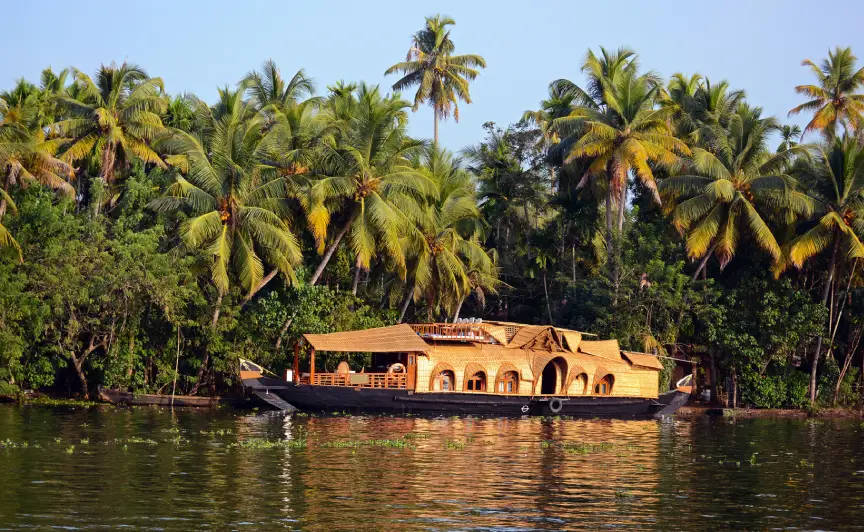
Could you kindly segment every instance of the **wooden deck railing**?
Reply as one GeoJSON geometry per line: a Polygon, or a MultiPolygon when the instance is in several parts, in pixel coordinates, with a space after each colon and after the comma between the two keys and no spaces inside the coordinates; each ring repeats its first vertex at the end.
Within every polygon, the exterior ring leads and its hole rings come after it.
{"type": "MultiPolygon", "coordinates": [[[[311,380],[311,385],[326,386],[340,386],[370,388],[403,389],[407,388],[407,375],[404,373],[316,373],[311,380]]],[[[305,385],[310,383],[309,377],[303,377],[300,382],[305,385]]]]}
{"type": "Polygon", "coordinates": [[[499,343],[488,331],[486,324],[444,324],[436,323],[434,324],[411,324],[411,326],[418,335],[425,339],[454,340],[459,340],[483,343],[499,343]]]}

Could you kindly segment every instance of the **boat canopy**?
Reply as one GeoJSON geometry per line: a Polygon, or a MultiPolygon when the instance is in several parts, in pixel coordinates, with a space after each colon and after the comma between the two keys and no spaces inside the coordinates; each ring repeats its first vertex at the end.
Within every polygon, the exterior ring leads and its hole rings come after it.
{"type": "Polygon", "coordinates": [[[305,334],[304,337],[315,350],[334,352],[371,352],[375,353],[414,352],[427,352],[430,348],[427,343],[406,323],[392,326],[353,331],[338,332],[325,334],[305,334]]]}

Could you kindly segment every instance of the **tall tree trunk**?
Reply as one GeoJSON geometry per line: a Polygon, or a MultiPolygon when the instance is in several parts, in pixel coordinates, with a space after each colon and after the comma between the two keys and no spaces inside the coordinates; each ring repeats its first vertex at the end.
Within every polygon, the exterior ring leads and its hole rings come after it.
{"type": "Polygon", "coordinates": [[[699,274],[703,272],[705,269],[709,260],[717,246],[720,242],[715,242],[706,252],[701,261],[697,269],[694,273],[691,281],[694,282],[698,279],[699,274]]]}
{"type": "Polygon", "coordinates": [[[352,288],[352,295],[356,296],[357,294],[359,284],[362,271],[361,259],[358,255],[356,262],[352,288]]]}
{"type": "Polygon", "coordinates": [[[280,350],[284,336],[287,332],[291,325],[295,316],[296,315],[292,314],[286,320],[283,324],[274,347],[274,352],[278,354],[280,350]]]}
{"type": "Polygon", "coordinates": [[[528,204],[527,199],[523,204],[525,219],[526,226],[525,231],[526,244],[527,252],[527,258],[529,262],[532,260],[531,249],[531,240],[530,236],[531,226],[529,216],[528,204]]]}
{"type": "Polygon", "coordinates": [[[309,282],[310,287],[316,285],[324,269],[339,245],[342,239],[348,231],[353,220],[353,213],[352,213],[342,227],[332,243],[326,251],[320,263],[309,282]]]}
{"type": "Polygon", "coordinates": [[[460,298],[459,302],[456,308],[452,319],[452,323],[456,323],[459,318],[460,312],[462,307],[465,300],[465,297],[461,297],[463,298],[460,298]]]}
{"type": "Polygon", "coordinates": [[[438,107],[433,105],[434,123],[434,143],[437,148],[439,140],[439,112],[438,107]]]}
{"type": "MultiPolygon", "coordinates": [[[[196,374],[196,381],[189,393],[191,395],[196,395],[200,387],[204,382],[209,361],[209,349],[205,351],[205,356],[196,374]]],[[[211,330],[215,330],[221,313],[221,307],[224,295],[220,293],[215,303],[215,307],[213,315],[211,319],[211,330]]]]}
{"type": "Polygon", "coordinates": [[[543,271],[543,283],[546,302],[547,311],[550,325],[554,325],[554,322],[552,314],[547,282],[547,276],[545,268],[543,271]]]}
{"type": "Polygon", "coordinates": [[[253,290],[241,301],[240,306],[241,309],[262,289],[279,273],[279,268],[274,268],[269,272],[253,290]]]}
{"type": "Polygon", "coordinates": [[[847,348],[846,358],[842,367],[835,386],[832,403],[835,407],[838,401],[840,388],[856,352],[861,339],[862,333],[864,330],[864,326],[860,325],[853,330],[850,326],[849,337],[847,341],[848,350],[847,348]]]}
{"type": "Polygon", "coordinates": [[[399,318],[398,323],[402,323],[404,319],[409,305],[412,299],[414,290],[414,286],[410,285],[407,289],[405,295],[401,304],[400,305],[400,314],[399,318]]]}
{"type": "Polygon", "coordinates": [[[572,246],[572,260],[571,264],[572,270],[572,280],[575,285],[576,281],[577,281],[576,276],[577,272],[576,263],[576,244],[574,239],[572,246]]]}
{"type": "Polygon", "coordinates": [[[621,190],[621,196],[619,199],[617,216],[617,220],[618,238],[623,240],[623,229],[625,218],[626,207],[627,193],[627,189],[626,187],[621,190]]]}
{"type": "MultiPolygon", "coordinates": [[[[821,305],[826,306],[833,282],[835,273],[839,247],[839,238],[835,234],[834,241],[828,272],[828,276],[825,283],[821,297],[821,305]]],[[[810,401],[812,406],[815,406],[816,397],[817,375],[818,366],[824,334],[824,330],[818,337],[815,351],[813,356],[810,380],[810,401]]]]}
{"type": "MultiPolygon", "coordinates": [[[[1,221],[6,212],[8,207],[7,202],[4,198],[0,202],[0,219],[1,221]]],[[[10,183],[10,179],[9,172],[7,172],[7,176],[5,180],[3,185],[4,191],[8,194],[10,183]]]]}
{"type": "Polygon", "coordinates": [[[609,183],[605,200],[606,236],[605,234],[607,258],[607,263],[613,278],[613,283],[617,284],[616,272],[613,264],[614,260],[613,233],[614,224],[613,219],[613,192],[611,183],[609,183]]]}
{"type": "Polygon", "coordinates": [[[709,354],[710,364],[709,368],[710,372],[709,378],[710,398],[710,402],[712,405],[717,403],[717,385],[716,387],[717,377],[716,373],[717,369],[716,362],[716,357],[713,349],[709,349],[709,354]]]}

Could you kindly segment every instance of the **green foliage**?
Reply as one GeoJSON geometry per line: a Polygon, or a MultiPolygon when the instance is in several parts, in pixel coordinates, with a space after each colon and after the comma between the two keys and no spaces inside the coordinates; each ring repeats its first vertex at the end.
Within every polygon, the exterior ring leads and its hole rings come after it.
{"type": "MultiPolygon", "coordinates": [[[[735,380],[743,403],[763,407],[806,407],[814,346],[820,337],[819,405],[859,402],[857,363],[841,379],[839,366],[855,359],[864,327],[861,323],[862,193],[861,72],[850,49],[836,49],[822,65],[808,62],[818,83],[795,88],[810,100],[793,111],[815,113],[807,129],[822,131],[826,141],[816,146],[798,144],[801,130],[779,124],[747,101],[744,91],[694,75],[675,74],[667,85],[652,70],[642,70],[632,49],[601,50],[584,58],[585,87],[556,79],[538,108],[508,127],[484,124],[485,139],[459,157],[408,134],[409,102],[366,83],[337,82],[320,97],[303,69],[284,79],[272,60],[246,75],[236,89],[224,87],[212,106],[191,94],[167,95],[161,81],[131,64],[102,66],[94,76],[46,70],[39,86],[22,79],[0,99],[0,396],[35,387],[84,396],[99,384],[147,392],[226,393],[236,386],[237,356],[251,359],[278,373],[293,362],[293,349],[302,334],[361,329],[397,323],[405,315],[433,319],[468,316],[528,323],[546,323],[619,339],[623,348],[700,361],[702,375],[711,360],[721,393],[735,380]],[[767,146],[774,130],[781,130],[781,150],[767,146]]],[[[468,84],[486,63],[477,55],[457,55],[449,33],[454,20],[437,15],[414,35],[409,58],[388,70],[402,75],[395,88],[416,88],[413,105],[431,104],[437,120],[457,113],[458,101],[470,102],[468,84]]],[[[370,353],[352,353],[346,358],[356,371],[372,364],[370,353]]],[[[345,355],[321,353],[317,367],[332,371],[345,355]]],[[[668,389],[675,363],[667,358],[660,376],[660,390],[668,389]]]]}

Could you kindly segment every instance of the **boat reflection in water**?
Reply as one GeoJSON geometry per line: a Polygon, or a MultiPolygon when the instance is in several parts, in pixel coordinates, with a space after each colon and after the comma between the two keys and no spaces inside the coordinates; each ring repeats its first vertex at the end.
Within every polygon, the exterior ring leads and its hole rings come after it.
{"type": "Polygon", "coordinates": [[[568,529],[580,524],[628,525],[637,522],[655,521],[661,434],[673,426],[654,421],[590,420],[544,420],[537,418],[485,418],[463,419],[325,417],[309,419],[306,424],[308,441],[318,448],[305,451],[307,461],[300,478],[292,477],[296,466],[285,462],[282,477],[302,482],[304,515],[300,524],[314,527],[335,521],[334,526],[395,530],[407,529],[504,527],[517,530],[568,529]],[[385,442],[395,437],[410,442],[411,448],[391,448],[385,442]]]}

